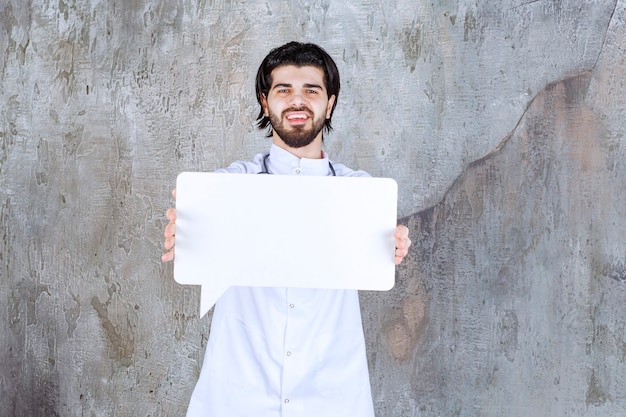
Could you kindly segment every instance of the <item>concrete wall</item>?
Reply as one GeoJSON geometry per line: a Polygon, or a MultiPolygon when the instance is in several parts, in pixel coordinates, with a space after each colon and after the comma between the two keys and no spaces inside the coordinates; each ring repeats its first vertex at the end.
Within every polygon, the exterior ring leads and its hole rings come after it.
{"type": "Polygon", "coordinates": [[[400,182],[400,218],[411,227],[415,245],[391,292],[361,294],[374,397],[379,416],[617,416],[626,414],[626,164],[626,1],[410,1],[203,1],[0,0],[0,414],[8,416],[182,416],[199,371],[209,327],[207,318],[198,318],[199,290],[175,284],[170,265],[160,265],[162,228],[176,174],[183,170],[211,170],[268,148],[268,139],[253,128],[257,107],[253,92],[253,73],[268,49],[292,39],[320,42],[337,60],[344,81],[332,132],[325,144],[333,158],[400,182]]]}

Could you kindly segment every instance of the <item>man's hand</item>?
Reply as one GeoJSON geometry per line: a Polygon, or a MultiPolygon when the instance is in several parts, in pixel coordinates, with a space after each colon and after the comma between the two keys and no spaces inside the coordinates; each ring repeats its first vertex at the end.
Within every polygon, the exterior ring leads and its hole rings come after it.
{"type": "MultiPolygon", "coordinates": [[[[175,233],[176,227],[175,223],[176,219],[176,212],[175,208],[169,208],[166,212],[166,216],[169,222],[165,228],[164,234],[165,238],[164,243],[164,247],[167,252],[163,254],[161,258],[162,262],[168,262],[173,260],[174,258],[175,233]]],[[[172,192],[172,196],[176,199],[176,188],[172,192]]]]}
{"type": "Polygon", "coordinates": [[[409,237],[409,230],[406,226],[402,225],[398,225],[394,231],[395,245],[396,248],[395,253],[395,264],[397,265],[401,263],[404,258],[408,253],[409,248],[411,244],[411,241],[409,237]]]}

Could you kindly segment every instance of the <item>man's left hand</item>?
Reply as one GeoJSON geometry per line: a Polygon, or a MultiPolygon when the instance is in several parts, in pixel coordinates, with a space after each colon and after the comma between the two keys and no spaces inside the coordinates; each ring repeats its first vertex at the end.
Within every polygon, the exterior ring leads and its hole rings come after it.
{"type": "Polygon", "coordinates": [[[395,264],[397,265],[401,263],[404,258],[408,253],[409,248],[411,245],[411,241],[409,237],[409,230],[406,226],[402,225],[398,225],[394,231],[395,245],[395,264]]]}

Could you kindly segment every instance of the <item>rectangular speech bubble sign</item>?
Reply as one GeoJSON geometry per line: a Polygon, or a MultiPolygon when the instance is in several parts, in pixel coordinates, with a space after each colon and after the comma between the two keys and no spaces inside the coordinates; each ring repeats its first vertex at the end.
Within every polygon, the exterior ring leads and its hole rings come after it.
{"type": "Polygon", "coordinates": [[[397,223],[397,182],[386,178],[339,177],[233,174],[197,172],[182,172],[177,179],[174,279],[180,284],[201,285],[201,316],[205,315],[229,286],[280,287],[373,290],[390,290],[395,282],[394,243],[393,233],[397,223]]]}

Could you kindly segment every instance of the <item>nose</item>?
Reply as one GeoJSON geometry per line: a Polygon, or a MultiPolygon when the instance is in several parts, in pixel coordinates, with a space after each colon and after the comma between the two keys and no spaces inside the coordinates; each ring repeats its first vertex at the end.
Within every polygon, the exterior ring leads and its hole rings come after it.
{"type": "Polygon", "coordinates": [[[291,105],[295,107],[295,108],[299,108],[303,106],[306,102],[305,98],[303,97],[301,93],[297,92],[292,93],[291,101],[291,105]]]}

